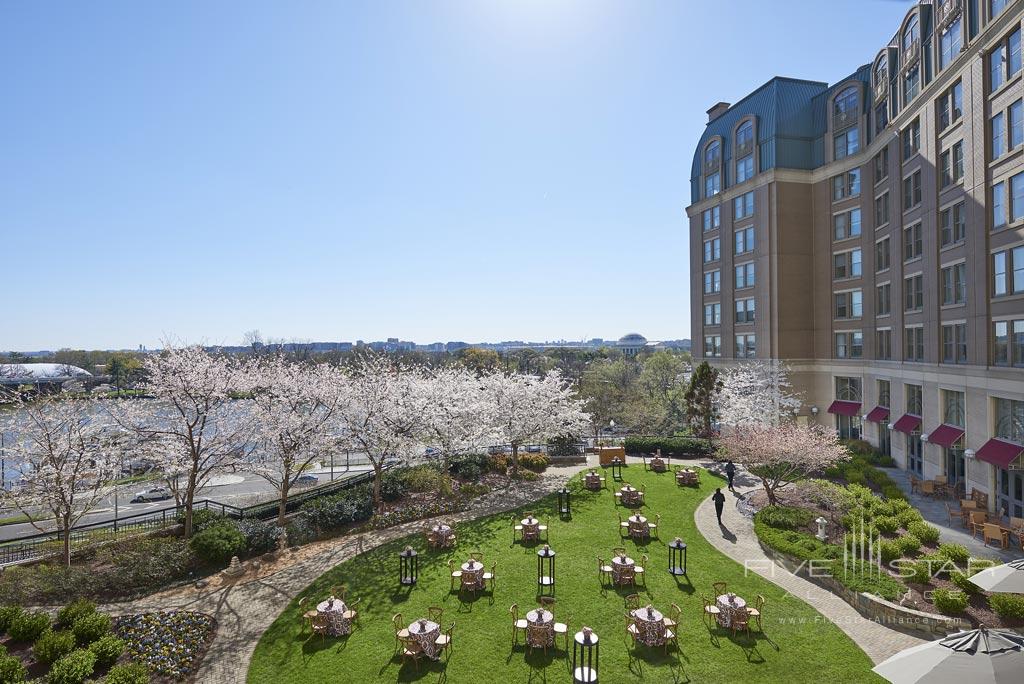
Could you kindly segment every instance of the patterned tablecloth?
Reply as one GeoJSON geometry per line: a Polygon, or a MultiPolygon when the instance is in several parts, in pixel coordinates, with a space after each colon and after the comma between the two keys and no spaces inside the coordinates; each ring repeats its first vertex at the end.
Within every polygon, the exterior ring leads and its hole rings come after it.
{"type": "Polygon", "coordinates": [[[520,521],[523,529],[522,535],[524,540],[534,540],[539,539],[540,533],[540,520],[536,518],[525,518],[520,521]]]}
{"type": "Polygon", "coordinates": [[[648,537],[650,534],[647,518],[641,515],[634,515],[627,518],[629,535],[634,538],[639,538],[648,537]]]}
{"type": "Polygon", "coordinates": [[[654,608],[642,607],[631,612],[631,616],[634,618],[637,629],[637,641],[648,646],[660,646],[665,644],[665,627],[662,613],[654,608]]]}
{"type": "Polygon", "coordinates": [[[453,536],[453,530],[449,525],[441,523],[434,525],[430,531],[436,535],[438,546],[448,546],[453,536]]]}
{"type": "Polygon", "coordinates": [[[588,473],[585,477],[585,488],[592,490],[599,490],[601,487],[601,482],[600,475],[596,473],[588,473]]]}
{"type": "Polygon", "coordinates": [[[697,473],[694,471],[686,469],[677,471],[676,476],[677,482],[684,485],[697,484],[697,473]]]}
{"type": "Polygon", "coordinates": [[[717,617],[718,623],[721,626],[727,628],[731,626],[733,616],[741,611],[746,613],[746,603],[743,598],[732,594],[726,594],[717,597],[716,604],[720,611],[717,617]]]}
{"type": "Polygon", "coordinates": [[[462,564],[461,568],[462,572],[462,584],[465,586],[472,586],[478,589],[484,589],[484,580],[483,576],[485,571],[485,567],[483,563],[479,561],[471,560],[462,564]]]}
{"type": "Polygon", "coordinates": [[[530,646],[537,647],[552,646],[554,639],[554,617],[551,612],[543,609],[536,609],[527,613],[526,617],[527,623],[527,642],[530,646]]]}
{"type": "Polygon", "coordinates": [[[659,458],[652,459],[651,466],[652,470],[656,472],[664,472],[666,469],[666,465],[664,460],[659,458]]]}
{"type": "Polygon", "coordinates": [[[351,623],[342,616],[347,608],[342,600],[335,598],[323,601],[317,605],[317,612],[326,618],[327,622],[327,633],[331,636],[342,636],[351,633],[351,623]]]}
{"type": "Polygon", "coordinates": [[[612,573],[613,580],[615,584],[622,584],[622,572],[624,569],[631,568],[635,565],[634,559],[627,557],[614,557],[611,559],[612,573]]]}
{"type": "Polygon", "coordinates": [[[441,650],[436,643],[436,639],[440,636],[440,628],[439,624],[428,620],[417,620],[409,625],[408,630],[411,636],[421,647],[425,655],[433,659],[437,659],[441,650]]]}
{"type": "Polygon", "coordinates": [[[622,504],[629,506],[638,505],[643,503],[643,492],[631,486],[627,485],[620,489],[622,504]]]}

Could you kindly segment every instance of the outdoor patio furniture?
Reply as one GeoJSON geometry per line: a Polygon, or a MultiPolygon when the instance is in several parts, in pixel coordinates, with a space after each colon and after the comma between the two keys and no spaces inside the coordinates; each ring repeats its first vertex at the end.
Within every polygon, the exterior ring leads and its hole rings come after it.
{"type": "MultiPolygon", "coordinates": [[[[311,626],[312,621],[318,614],[314,608],[310,610],[307,610],[301,614],[302,627],[303,631],[307,628],[311,626]]],[[[304,605],[307,600],[307,597],[302,597],[299,601],[300,612],[304,605]]]]}
{"type": "Polygon", "coordinates": [[[612,577],[615,584],[620,586],[628,584],[635,584],[635,576],[634,569],[635,561],[624,554],[616,555],[611,559],[612,569],[612,577]]]}
{"type": "Polygon", "coordinates": [[[737,631],[745,631],[749,637],[750,636],[749,621],[750,617],[748,611],[743,609],[734,612],[730,620],[730,627],[735,638],[737,631]]]}
{"type": "Polygon", "coordinates": [[[920,482],[920,492],[922,496],[926,496],[933,497],[936,495],[936,486],[934,482],[930,480],[925,480],[920,482]]]}
{"type": "Polygon", "coordinates": [[[633,618],[633,629],[629,630],[635,642],[652,647],[665,645],[665,634],[667,629],[664,623],[664,615],[651,605],[643,607],[632,610],[629,615],[633,618]]]}
{"type": "Polygon", "coordinates": [[[401,644],[403,640],[409,638],[409,633],[407,628],[402,626],[402,613],[396,613],[392,619],[396,642],[395,645],[396,651],[401,644]]]}
{"type": "Polygon", "coordinates": [[[993,540],[1000,544],[1000,547],[1004,549],[1008,547],[1009,541],[1009,531],[994,523],[985,523],[983,526],[983,543],[987,546],[990,540],[993,540]]]}
{"type": "Polygon", "coordinates": [[[719,609],[718,620],[718,624],[723,627],[727,628],[731,627],[733,621],[738,616],[747,617],[746,601],[741,597],[731,593],[719,595],[716,600],[716,605],[719,609]]]}
{"type": "Polygon", "coordinates": [[[984,527],[984,524],[988,522],[988,514],[984,511],[972,511],[969,513],[972,535],[976,537],[978,533],[983,531],[984,527]]]}
{"type": "Polygon", "coordinates": [[[490,571],[485,571],[483,574],[483,580],[485,584],[488,582],[490,583],[491,591],[494,592],[494,585],[496,577],[496,562],[492,562],[492,565],[490,571]]]}
{"type": "Polygon", "coordinates": [[[660,523],[661,518],[661,514],[656,514],[655,518],[655,522],[648,521],[647,523],[650,535],[658,539],[658,530],[660,523]]]}
{"type": "Polygon", "coordinates": [[[483,575],[485,571],[485,567],[482,562],[476,560],[472,558],[461,565],[461,571],[460,593],[463,589],[473,593],[484,588],[484,582],[483,575]]]}
{"type": "Polygon", "coordinates": [[[714,582],[712,586],[716,597],[727,593],[727,583],[723,582],[714,582]]]}
{"type": "Polygon", "coordinates": [[[598,557],[599,571],[599,577],[602,581],[611,581],[612,573],[612,566],[605,563],[604,559],[598,557]]]}
{"type": "Polygon", "coordinates": [[[469,554],[469,557],[475,561],[482,562],[483,558],[483,553],[478,550],[469,554]]]}
{"type": "Polygon", "coordinates": [[[424,654],[422,647],[418,641],[409,636],[401,640],[402,646],[402,655],[403,667],[406,660],[412,660],[415,669],[418,670],[418,665],[419,657],[424,654]]]}
{"type": "Polygon", "coordinates": [[[355,607],[361,600],[361,597],[347,604],[345,609],[342,614],[343,619],[350,623],[350,625],[358,622],[359,614],[355,607]]]}
{"type": "Polygon", "coordinates": [[[450,571],[451,583],[451,590],[454,590],[456,581],[458,581],[461,586],[462,571],[455,568],[455,562],[453,559],[449,559],[447,563],[450,571]]]}
{"type": "Polygon", "coordinates": [[[435,639],[435,645],[437,646],[439,654],[446,651],[451,648],[454,628],[456,623],[453,621],[447,630],[435,639]]]}
{"type": "Polygon", "coordinates": [[[667,628],[674,629],[678,624],[682,612],[680,607],[676,603],[671,603],[669,613],[662,619],[667,628]]]}
{"type": "Polygon", "coordinates": [[[513,624],[512,628],[513,632],[513,642],[514,644],[518,642],[518,635],[519,631],[525,632],[527,628],[527,620],[524,618],[519,618],[518,609],[518,605],[514,603],[510,607],[509,611],[512,616],[513,624]]]}
{"type": "Polygon", "coordinates": [[[545,609],[536,609],[528,613],[526,617],[526,644],[528,651],[537,648],[542,648],[546,655],[548,646],[553,645],[554,637],[554,618],[553,613],[545,609]]]}
{"type": "Polygon", "coordinates": [[[625,538],[629,533],[630,523],[622,519],[621,514],[618,515],[619,523],[619,529],[620,537],[625,538]]]}
{"type": "Polygon", "coordinates": [[[921,481],[912,474],[909,477],[911,488],[911,493],[920,493],[921,487],[920,488],[921,481]]]}
{"type": "Polygon", "coordinates": [[[439,655],[440,651],[436,642],[440,634],[440,625],[430,620],[422,618],[411,623],[408,628],[410,635],[410,639],[419,644],[421,654],[425,655],[432,659],[437,659],[439,655]]]}
{"type": "Polygon", "coordinates": [[[641,559],[641,565],[634,565],[633,569],[634,577],[637,578],[642,578],[645,586],[646,586],[645,568],[649,560],[649,556],[646,554],[642,554],[641,559]]]}
{"type": "Polygon", "coordinates": [[[955,510],[951,508],[949,502],[944,502],[945,509],[947,513],[949,525],[953,523],[955,518],[956,519],[962,520],[962,514],[960,510],[955,510]]]}
{"type": "Polygon", "coordinates": [[[342,636],[350,633],[352,623],[357,615],[340,598],[332,597],[316,605],[317,619],[325,625],[325,634],[332,636],[342,636]]]}
{"type": "Polygon", "coordinates": [[[702,600],[704,605],[702,618],[709,627],[717,623],[717,619],[720,612],[719,608],[706,596],[702,596],[702,600]]]}
{"type": "Polygon", "coordinates": [[[639,595],[635,593],[626,596],[624,600],[627,611],[631,611],[636,609],[640,607],[639,595]]]}
{"type": "Polygon", "coordinates": [[[753,608],[748,607],[747,610],[748,616],[756,621],[759,630],[763,631],[762,624],[762,616],[763,608],[766,602],[765,596],[758,594],[755,599],[755,603],[753,608]]]}
{"type": "Polygon", "coordinates": [[[648,537],[650,532],[647,518],[638,514],[634,514],[627,519],[629,536],[634,539],[644,539],[648,537]]]}
{"type": "Polygon", "coordinates": [[[329,632],[329,624],[326,616],[318,613],[311,621],[311,636],[316,635],[320,636],[321,638],[325,638],[329,632]]]}
{"type": "Polygon", "coordinates": [[[986,510],[988,509],[988,494],[980,491],[981,490],[972,490],[971,494],[971,498],[977,502],[979,508],[986,510]]]}
{"type": "Polygon", "coordinates": [[[444,611],[443,607],[437,606],[432,606],[427,609],[428,618],[432,621],[440,621],[444,611]]]}
{"type": "Polygon", "coordinates": [[[330,595],[339,598],[344,602],[347,598],[347,587],[344,585],[336,585],[330,588],[330,595]]]}
{"type": "Polygon", "coordinates": [[[565,645],[564,647],[567,652],[569,650],[568,633],[568,627],[566,623],[554,622],[553,629],[555,637],[556,639],[559,634],[563,635],[565,645]]]}

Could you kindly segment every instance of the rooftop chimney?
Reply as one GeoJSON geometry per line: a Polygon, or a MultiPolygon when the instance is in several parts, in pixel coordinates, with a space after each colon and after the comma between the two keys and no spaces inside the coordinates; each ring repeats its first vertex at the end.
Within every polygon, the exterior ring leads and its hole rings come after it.
{"type": "Polygon", "coordinates": [[[731,105],[726,102],[718,102],[709,109],[707,110],[708,118],[708,123],[712,122],[728,110],[731,105]]]}

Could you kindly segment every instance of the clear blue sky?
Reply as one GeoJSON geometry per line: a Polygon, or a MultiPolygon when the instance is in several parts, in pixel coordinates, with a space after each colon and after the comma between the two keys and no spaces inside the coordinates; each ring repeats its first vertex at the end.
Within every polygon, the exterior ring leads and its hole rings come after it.
{"type": "Polygon", "coordinates": [[[4,290],[0,350],[156,346],[162,338],[232,344],[253,327],[274,338],[462,340],[613,338],[632,330],[654,339],[689,337],[687,224],[690,161],[711,103],[736,100],[776,74],[834,82],[870,60],[896,29],[910,3],[890,0],[697,2],[525,0],[458,2],[257,2],[64,2],[0,1],[0,244],[4,290]]]}

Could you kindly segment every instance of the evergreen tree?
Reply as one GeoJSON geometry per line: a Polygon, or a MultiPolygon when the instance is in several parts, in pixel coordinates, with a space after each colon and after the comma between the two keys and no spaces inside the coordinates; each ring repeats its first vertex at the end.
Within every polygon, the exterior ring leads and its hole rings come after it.
{"type": "Polygon", "coordinates": [[[686,404],[686,415],[692,429],[697,436],[709,438],[714,435],[714,424],[718,419],[716,401],[722,386],[719,371],[713,368],[705,361],[698,365],[694,371],[684,397],[686,404]]]}

